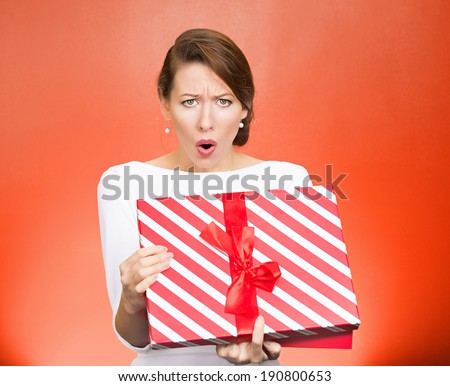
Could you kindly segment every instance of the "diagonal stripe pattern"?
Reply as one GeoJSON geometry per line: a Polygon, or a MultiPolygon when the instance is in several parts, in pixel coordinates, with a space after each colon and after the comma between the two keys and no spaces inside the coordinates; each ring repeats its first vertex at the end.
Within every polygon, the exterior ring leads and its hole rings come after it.
{"type": "MultiPolygon", "coordinates": [[[[265,333],[268,339],[292,343],[303,338],[349,331],[359,327],[360,321],[335,197],[333,193],[321,187],[309,187],[288,191],[277,189],[261,194],[244,192],[248,225],[255,228],[255,241],[253,254],[254,264],[275,261],[280,265],[282,276],[273,292],[258,291],[257,299],[259,310],[266,322],[265,333]]],[[[171,197],[153,200],[137,200],[138,222],[141,246],[164,245],[175,255],[170,269],[159,275],[159,279],[146,292],[151,341],[154,349],[224,343],[235,341],[236,333],[234,315],[224,313],[227,289],[231,282],[229,271],[228,256],[199,237],[200,232],[212,221],[225,231],[223,205],[220,194],[213,200],[198,196],[179,198],[171,197]]]]}

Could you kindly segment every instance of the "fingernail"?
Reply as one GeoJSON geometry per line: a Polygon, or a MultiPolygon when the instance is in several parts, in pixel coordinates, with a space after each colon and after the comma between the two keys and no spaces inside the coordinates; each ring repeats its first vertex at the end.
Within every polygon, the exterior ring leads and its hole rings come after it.
{"type": "Polygon", "coordinates": [[[169,259],[173,257],[173,253],[169,252],[165,253],[164,257],[167,259],[169,259]]]}

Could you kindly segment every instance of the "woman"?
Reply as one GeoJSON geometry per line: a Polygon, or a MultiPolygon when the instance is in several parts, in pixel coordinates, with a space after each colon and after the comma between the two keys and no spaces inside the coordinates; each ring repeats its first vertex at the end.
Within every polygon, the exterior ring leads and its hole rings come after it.
{"type": "Polygon", "coordinates": [[[136,199],[172,195],[176,192],[186,195],[205,193],[205,187],[216,192],[272,189],[280,187],[305,185],[309,183],[308,174],[303,167],[286,162],[264,161],[239,152],[236,148],[247,143],[253,112],[254,87],[250,67],[242,52],[229,38],[218,32],[205,29],[194,29],[182,33],[168,52],[158,80],[158,89],[162,114],[173,127],[179,142],[178,148],[170,153],[146,162],[134,161],[109,168],[103,175],[98,186],[99,213],[103,253],[109,294],[114,314],[113,324],[120,340],[139,354],[132,364],[163,365],[215,365],[256,363],[276,365],[282,347],[276,342],[264,342],[264,321],[261,316],[256,320],[251,342],[218,346],[191,347],[156,351],[147,343],[149,329],[146,310],[145,291],[158,279],[158,274],[170,268],[171,261],[177,257],[163,245],[140,248],[137,222],[136,199]],[[213,176],[218,184],[212,188],[208,183],[213,176]]]}

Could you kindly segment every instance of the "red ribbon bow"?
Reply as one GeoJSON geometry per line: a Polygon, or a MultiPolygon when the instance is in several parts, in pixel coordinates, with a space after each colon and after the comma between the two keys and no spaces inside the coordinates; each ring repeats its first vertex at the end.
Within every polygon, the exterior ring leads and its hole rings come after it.
{"type": "Polygon", "coordinates": [[[254,303],[252,297],[255,287],[272,292],[281,274],[278,263],[274,262],[268,262],[258,265],[253,265],[253,261],[252,255],[254,243],[254,228],[235,226],[231,228],[231,235],[225,232],[212,221],[201,233],[200,237],[211,244],[227,253],[230,259],[230,270],[232,282],[227,292],[227,298],[224,312],[236,314],[243,314],[249,311],[254,303]]]}
{"type": "Polygon", "coordinates": [[[239,335],[250,334],[252,333],[254,323],[258,315],[258,310],[256,294],[256,288],[272,292],[282,273],[277,262],[268,262],[254,266],[252,255],[254,244],[254,228],[246,226],[246,219],[245,200],[239,195],[229,194],[222,197],[224,204],[227,233],[212,222],[204,228],[200,235],[207,242],[228,254],[232,281],[227,293],[225,312],[236,314],[236,325],[239,335]]]}

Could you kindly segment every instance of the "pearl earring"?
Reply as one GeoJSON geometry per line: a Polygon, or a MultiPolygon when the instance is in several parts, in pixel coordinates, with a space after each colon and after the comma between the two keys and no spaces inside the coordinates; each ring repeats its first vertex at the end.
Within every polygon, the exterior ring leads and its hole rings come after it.
{"type": "Polygon", "coordinates": [[[170,128],[168,127],[165,128],[165,133],[168,134],[170,133],[170,128]]]}
{"type": "Polygon", "coordinates": [[[240,127],[241,129],[244,127],[244,123],[241,121],[239,125],[239,129],[240,127]]]}

